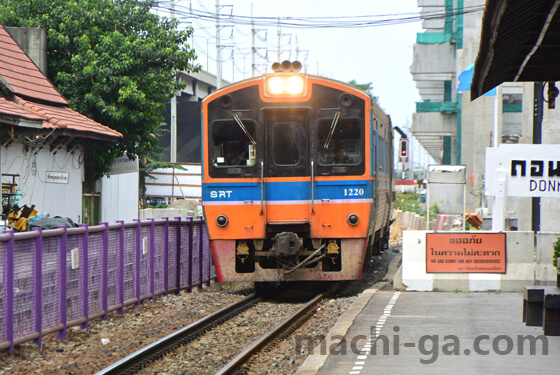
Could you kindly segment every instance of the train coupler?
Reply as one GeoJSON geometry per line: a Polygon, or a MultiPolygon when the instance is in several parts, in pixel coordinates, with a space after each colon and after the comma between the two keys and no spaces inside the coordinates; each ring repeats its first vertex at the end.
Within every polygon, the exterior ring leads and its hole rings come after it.
{"type": "Polygon", "coordinates": [[[272,248],[273,254],[276,256],[289,256],[294,255],[302,248],[303,244],[302,240],[295,233],[291,232],[283,232],[275,235],[272,239],[274,242],[272,248]]]}

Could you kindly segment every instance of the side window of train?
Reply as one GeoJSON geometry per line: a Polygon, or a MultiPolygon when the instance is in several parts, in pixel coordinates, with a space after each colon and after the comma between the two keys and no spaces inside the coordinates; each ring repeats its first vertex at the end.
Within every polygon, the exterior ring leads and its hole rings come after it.
{"type": "Polygon", "coordinates": [[[255,122],[251,120],[242,120],[237,117],[237,119],[215,121],[211,127],[211,145],[210,156],[213,166],[218,167],[229,167],[233,166],[240,167],[250,167],[256,165],[256,144],[255,140],[256,136],[255,130],[256,126],[255,122]]]}
{"type": "Polygon", "coordinates": [[[358,119],[350,118],[336,118],[331,119],[320,119],[318,125],[318,140],[317,159],[319,164],[325,166],[338,164],[357,165],[363,161],[361,136],[363,132],[361,123],[358,119]]]}
{"type": "Polygon", "coordinates": [[[299,164],[300,156],[299,146],[303,136],[300,127],[294,123],[275,123],[272,128],[273,150],[273,157],[275,165],[295,165],[299,164]]]}

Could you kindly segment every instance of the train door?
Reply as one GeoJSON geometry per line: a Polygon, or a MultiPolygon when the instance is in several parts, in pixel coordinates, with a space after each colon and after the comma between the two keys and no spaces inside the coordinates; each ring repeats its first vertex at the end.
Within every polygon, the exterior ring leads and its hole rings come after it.
{"type": "Polygon", "coordinates": [[[265,112],[266,140],[265,174],[266,178],[265,197],[267,223],[275,224],[288,223],[309,223],[310,207],[310,184],[308,154],[308,127],[306,111],[282,110],[265,112]]]}

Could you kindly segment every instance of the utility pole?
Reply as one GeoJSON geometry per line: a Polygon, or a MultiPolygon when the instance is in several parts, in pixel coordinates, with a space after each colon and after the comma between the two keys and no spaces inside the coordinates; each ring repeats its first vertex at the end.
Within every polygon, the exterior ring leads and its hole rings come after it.
{"type": "Polygon", "coordinates": [[[219,0],[216,0],[216,45],[217,67],[217,72],[216,77],[217,79],[216,84],[216,88],[219,89],[220,88],[222,84],[221,79],[221,56],[220,33],[220,9],[219,0]]]}
{"type": "Polygon", "coordinates": [[[253,10],[253,5],[251,5],[251,16],[252,38],[252,44],[251,53],[252,57],[251,72],[251,77],[255,77],[256,75],[256,71],[257,67],[256,60],[257,50],[260,49],[265,49],[265,47],[256,47],[256,38],[261,30],[265,32],[265,34],[264,38],[259,37],[259,39],[265,41],[267,40],[267,36],[266,29],[255,29],[254,25],[253,10]]]}
{"type": "Polygon", "coordinates": [[[280,19],[278,16],[277,34],[277,62],[281,62],[280,58],[281,56],[281,34],[280,23],[280,19]]]}
{"type": "MultiPolygon", "coordinates": [[[[170,102],[170,115],[171,119],[170,124],[170,163],[176,163],[177,147],[177,93],[175,90],[170,102]]],[[[170,1],[170,18],[173,19],[175,18],[175,0],[170,1]]]]}
{"type": "Polygon", "coordinates": [[[255,37],[256,31],[254,26],[253,9],[253,4],[251,4],[251,20],[252,40],[252,50],[251,48],[252,54],[252,64],[251,77],[255,77],[256,73],[256,55],[255,37]]]}

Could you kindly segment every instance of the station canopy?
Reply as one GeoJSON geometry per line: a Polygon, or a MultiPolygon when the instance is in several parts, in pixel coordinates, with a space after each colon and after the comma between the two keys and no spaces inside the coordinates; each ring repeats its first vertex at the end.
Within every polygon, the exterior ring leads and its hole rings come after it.
{"type": "Polygon", "coordinates": [[[519,0],[487,0],[482,22],[481,39],[473,76],[471,88],[471,101],[504,82],[515,82],[560,81],[560,0],[539,0],[535,1],[519,0]]]}

